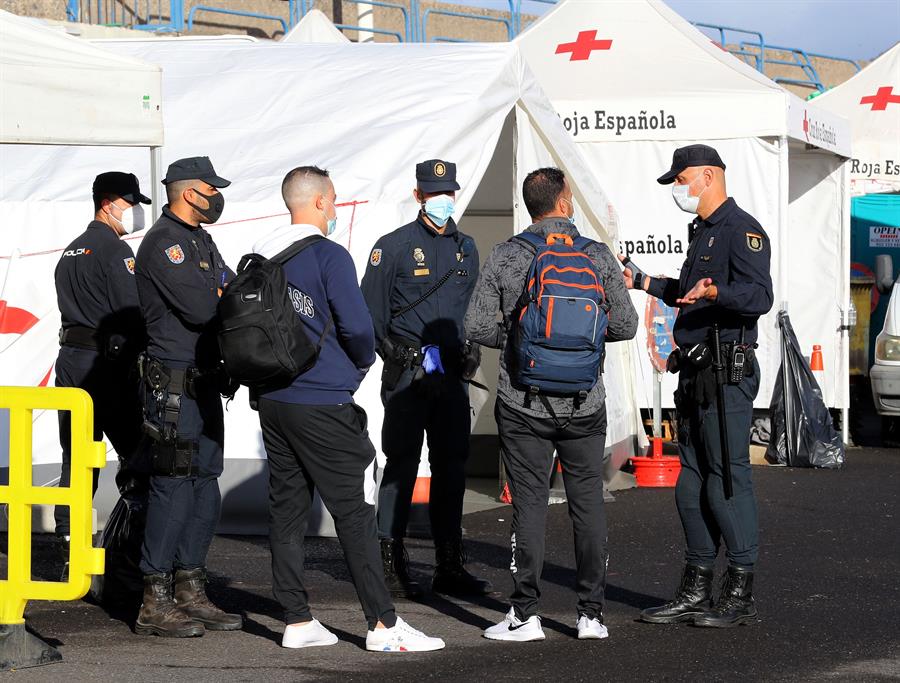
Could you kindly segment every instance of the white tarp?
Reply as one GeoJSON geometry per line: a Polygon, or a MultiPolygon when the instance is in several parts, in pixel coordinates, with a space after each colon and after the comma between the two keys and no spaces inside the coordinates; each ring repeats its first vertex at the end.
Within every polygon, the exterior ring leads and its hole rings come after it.
{"type": "Polygon", "coordinates": [[[815,105],[850,120],[852,129],[853,151],[850,173],[853,194],[863,194],[873,192],[900,192],[900,43],[897,43],[850,79],[814,99],[815,105]]]}
{"type": "Polygon", "coordinates": [[[0,92],[3,96],[0,111],[0,143],[17,143],[89,145],[157,146],[163,144],[159,67],[128,57],[117,55],[89,43],[0,10],[0,92]]]}
{"type": "MultiPolygon", "coordinates": [[[[339,226],[334,239],[348,248],[361,275],[375,239],[414,218],[418,208],[412,198],[415,162],[436,156],[456,160],[463,190],[457,195],[458,219],[472,199],[492,159],[509,114],[517,107],[558,165],[567,172],[580,205],[579,222],[587,232],[607,240],[610,204],[599,181],[590,173],[514,45],[280,45],[225,46],[160,42],[114,44],[117,53],[147,60],[163,67],[166,136],[163,164],[184,156],[209,155],[219,173],[234,182],[225,192],[226,212],[210,231],[228,263],[234,265],[262,233],[288,220],[280,195],[280,180],[293,166],[314,163],[330,169],[337,189],[339,226]],[[439,91],[423,93],[421,82],[441,82],[439,91]]],[[[0,171],[0,217],[9,228],[0,233],[0,298],[31,312],[37,321],[32,329],[0,338],[0,377],[12,384],[37,384],[47,375],[57,354],[56,331],[59,321],[51,277],[61,249],[91,220],[90,184],[96,173],[111,169],[135,170],[145,188],[148,180],[139,156],[128,150],[18,146],[0,171]]],[[[243,391],[226,412],[226,477],[242,471],[237,461],[252,461],[233,490],[225,492],[225,506],[261,507],[266,502],[260,459],[264,457],[256,414],[250,411],[243,391]]],[[[626,378],[610,387],[609,403],[617,405],[610,432],[621,437],[618,449],[629,454],[639,431],[633,388],[626,378]]],[[[379,396],[379,366],[373,367],[356,397],[369,413],[371,440],[379,446],[382,408],[379,396]]],[[[35,435],[36,459],[53,464],[59,459],[54,415],[44,415],[35,435]]],[[[516,191],[528,169],[507,170],[506,196],[496,199],[504,205],[519,201],[516,191]]],[[[526,226],[509,223],[503,238],[526,226]]],[[[136,251],[141,234],[127,238],[136,251]]]]}
{"type": "MultiPolygon", "coordinates": [[[[822,344],[828,380],[824,395],[828,406],[845,407],[847,402],[846,347],[839,330],[849,296],[849,249],[836,251],[849,227],[845,193],[834,180],[835,168],[850,151],[849,125],[842,118],[795,97],[721,48],[662,3],[655,0],[564,0],[517,38],[527,62],[618,212],[618,247],[649,273],[677,275],[686,254],[689,216],[674,206],[669,189],[654,182],[670,165],[674,148],[699,142],[715,145],[725,162],[729,194],[760,222],[772,240],[775,310],[786,301],[802,342],[822,344]],[[799,297],[808,282],[830,281],[847,296],[799,297]],[[829,151],[811,155],[805,164],[789,164],[789,155],[805,153],[806,144],[829,151]],[[818,205],[809,200],[813,196],[836,211],[826,216],[818,205]],[[812,193],[807,179],[816,177],[823,184],[812,193]]],[[[764,373],[756,407],[767,407],[780,362],[774,313],[760,320],[760,357],[764,373]]],[[[648,356],[646,327],[639,329],[640,362],[638,398],[642,407],[651,407],[654,375],[648,356]]],[[[673,376],[663,383],[663,406],[672,406],[673,376]]],[[[647,296],[633,293],[640,314],[645,312],[647,296]]]]}

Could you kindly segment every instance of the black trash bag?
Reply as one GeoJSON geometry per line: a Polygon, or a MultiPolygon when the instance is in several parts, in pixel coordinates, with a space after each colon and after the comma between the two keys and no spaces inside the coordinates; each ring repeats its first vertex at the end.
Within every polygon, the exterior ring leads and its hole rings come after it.
{"type": "Polygon", "coordinates": [[[782,311],[778,315],[778,323],[781,330],[782,362],[770,404],[771,434],[766,456],[769,461],[796,467],[840,468],[844,460],[844,446],[841,435],[834,427],[830,414],[824,403],[820,387],[802,354],[787,313],[782,311]]]}
{"type": "Polygon", "coordinates": [[[103,605],[110,607],[127,607],[141,604],[143,589],[143,576],[139,566],[146,521],[148,493],[146,489],[133,489],[120,497],[110,514],[101,538],[101,547],[105,549],[105,571],[103,575],[93,577],[90,593],[93,599],[103,605]]]}

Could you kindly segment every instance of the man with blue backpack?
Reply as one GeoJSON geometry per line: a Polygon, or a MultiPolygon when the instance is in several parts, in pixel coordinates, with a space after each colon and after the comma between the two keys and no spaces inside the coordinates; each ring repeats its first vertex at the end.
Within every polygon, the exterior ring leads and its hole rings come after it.
{"type": "Polygon", "coordinates": [[[563,172],[556,168],[542,168],[528,174],[523,184],[523,199],[534,224],[519,235],[494,247],[482,270],[464,320],[467,338],[484,346],[501,349],[496,416],[501,442],[501,456],[508,476],[514,511],[511,532],[513,590],[510,610],[501,622],[485,630],[485,638],[509,641],[528,641],[545,639],[538,614],[539,580],[543,564],[545,528],[551,471],[555,450],[562,465],[570,515],[573,521],[577,571],[577,626],[579,639],[607,638],[602,616],[607,560],[603,483],[606,426],[605,393],[602,376],[605,343],[632,339],[639,320],[625,287],[617,262],[607,245],[581,237],[575,226],[573,195],[563,172]]]}

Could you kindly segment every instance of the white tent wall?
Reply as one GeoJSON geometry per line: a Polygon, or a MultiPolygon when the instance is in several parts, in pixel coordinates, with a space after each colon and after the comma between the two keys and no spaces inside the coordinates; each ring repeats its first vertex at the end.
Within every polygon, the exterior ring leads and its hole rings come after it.
{"type": "MultiPolygon", "coordinates": [[[[564,129],[513,46],[385,45],[197,45],[166,41],[159,43],[118,43],[112,49],[162,65],[166,134],[163,164],[185,156],[209,154],[219,174],[232,180],[221,221],[209,229],[228,263],[235,264],[261,234],[287,220],[279,191],[284,172],[297,165],[314,162],[330,169],[338,191],[339,228],[333,239],[349,248],[361,277],[375,239],[416,216],[417,207],[411,196],[416,161],[437,156],[456,160],[463,188],[458,197],[458,216],[466,210],[494,156],[504,123],[517,102],[529,113],[573,180],[576,191],[590,205],[605,207],[609,204],[596,181],[587,172],[564,129]],[[444,84],[443,95],[423,97],[417,83],[430,72],[444,84]],[[309,79],[307,73],[329,73],[329,78],[309,79]]],[[[9,229],[2,234],[3,255],[19,251],[20,258],[6,260],[5,290],[32,307],[40,323],[8,344],[0,356],[0,371],[7,382],[36,385],[57,356],[56,330],[59,323],[51,281],[60,250],[91,220],[90,183],[98,172],[111,169],[134,170],[146,189],[150,186],[142,156],[134,150],[83,148],[76,153],[62,148],[15,147],[0,171],[0,215],[9,229]]],[[[257,420],[242,391],[226,411],[226,466],[223,478],[223,530],[258,531],[265,523],[265,466],[257,420]]],[[[34,475],[42,483],[58,475],[59,450],[53,416],[37,415],[35,449],[44,469],[34,475]]],[[[486,257],[490,240],[507,238],[513,231],[508,215],[514,181],[511,169],[507,168],[500,208],[508,217],[489,216],[490,230],[472,229],[486,257]]],[[[373,367],[355,398],[369,412],[372,443],[379,448],[382,408],[379,396],[380,366],[373,367]]],[[[616,404],[634,402],[631,393],[610,396],[616,404]]],[[[591,213],[590,218],[602,235],[603,221],[591,213]]],[[[110,509],[97,503],[101,523],[110,509]]],[[[321,533],[329,532],[327,517],[317,525],[321,533]]],[[[141,240],[140,233],[129,240],[136,252],[141,240]]],[[[483,375],[486,384],[495,384],[495,376],[483,375]]],[[[367,493],[373,498],[374,480],[367,493]]]]}
{"type": "Polygon", "coordinates": [[[839,158],[815,149],[808,150],[798,143],[790,144],[788,163],[789,172],[788,237],[786,259],[791,274],[788,312],[802,351],[807,356],[811,355],[813,345],[821,345],[825,372],[822,392],[827,406],[849,406],[849,385],[841,379],[848,377],[848,339],[844,330],[836,333],[841,326],[849,299],[850,259],[844,228],[845,212],[848,201],[843,176],[846,164],[839,158]],[[832,269],[821,264],[841,263],[842,267],[832,274],[832,269]]]}

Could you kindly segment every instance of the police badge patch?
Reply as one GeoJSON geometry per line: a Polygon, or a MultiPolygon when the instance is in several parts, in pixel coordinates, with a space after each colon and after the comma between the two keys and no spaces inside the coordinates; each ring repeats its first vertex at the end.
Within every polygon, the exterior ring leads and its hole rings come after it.
{"type": "Polygon", "coordinates": [[[416,247],[413,252],[413,257],[416,262],[418,266],[423,266],[425,261],[425,256],[424,252],[420,247],[416,247]]]}
{"type": "Polygon", "coordinates": [[[165,252],[166,255],[171,262],[175,264],[179,264],[184,263],[185,255],[180,245],[176,244],[166,249],[165,252]]]}
{"type": "Polygon", "coordinates": [[[382,259],[382,249],[374,249],[371,254],[370,259],[370,263],[373,267],[379,265],[382,259]]]}
{"type": "Polygon", "coordinates": [[[132,257],[122,259],[128,272],[133,275],[135,274],[135,259],[132,257]]]}
{"type": "Polygon", "coordinates": [[[446,173],[446,169],[445,165],[441,162],[437,162],[434,166],[433,170],[435,177],[443,177],[446,173]]]}
{"type": "Polygon", "coordinates": [[[747,232],[746,234],[745,232],[747,245],[750,250],[754,252],[761,252],[763,248],[763,236],[757,233],[747,232]]]}

